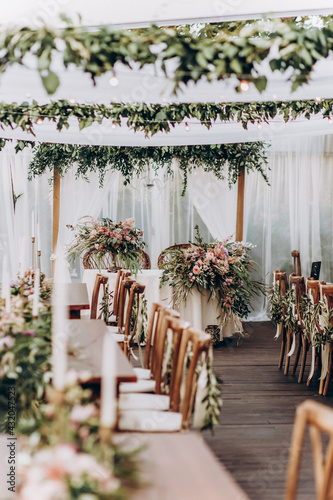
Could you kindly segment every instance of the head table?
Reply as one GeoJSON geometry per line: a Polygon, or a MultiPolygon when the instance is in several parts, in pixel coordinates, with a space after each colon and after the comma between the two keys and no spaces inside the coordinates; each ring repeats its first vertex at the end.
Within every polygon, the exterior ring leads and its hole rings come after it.
{"type": "MultiPolygon", "coordinates": [[[[181,303],[178,308],[182,319],[191,323],[196,328],[204,330],[208,325],[214,325],[218,324],[217,318],[221,313],[216,299],[209,299],[209,292],[200,293],[196,288],[193,288],[187,299],[186,303],[181,303]]],[[[151,309],[153,302],[160,302],[165,305],[172,307],[172,289],[169,285],[165,285],[160,288],[160,279],[162,275],[162,271],[158,269],[153,269],[140,271],[136,277],[137,281],[146,287],[145,294],[147,301],[148,314],[151,309]]],[[[97,269],[85,269],[82,280],[87,286],[88,294],[91,301],[96,275],[100,272],[97,269]]],[[[220,335],[220,340],[226,337],[230,337],[240,332],[239,325],[235,324],[232,320],[228,320],[224,325],[220,335]]],[[[109,278],[109,284],[110,290],[114,290],[116,281],[117,273],[102,270],[101,273],[109,278]]]]}

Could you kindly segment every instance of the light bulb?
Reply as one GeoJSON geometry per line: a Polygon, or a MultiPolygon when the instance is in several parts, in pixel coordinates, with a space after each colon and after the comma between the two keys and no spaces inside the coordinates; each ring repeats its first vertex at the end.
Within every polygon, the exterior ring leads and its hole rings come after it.
{"type": "Polygon", "coordinates": [[[118,79],[115,72],[114,72],[112,77],[109,82],[112,87],[116,87],[119,83],[118,79]]]}
{"type": "Polygon", "coordinates": [[[319,96],[315,98],[316,102],[321,102],[322,98],[321,100],[321,96],[320,98],[319,96]]]}
{"type": "Polygon", "coordinates": [[[240,87],[241,91],[246,92],[249,90],[249,84],[246,80],[242,80],[240,83],[240,87]]]}
{"type": "Polygon", "coordinates": [[[257,122],[258,128],[259,130],[260,128],[261,130],[262,126],[260,122],[257,122]]]}
{"type": "Polygon", "coordinates": [[[73,98],[72,97],[69,101],[70,104],[72,105],[76,104],[76,100],[73,98]]]}
{"type": "Polygon", "coordinates": [[[31,97],[32,97],[30,93],[27,93],[26,96],[29,100],[31,97]]]}
{"type": "Polygon", "coordinates": [[[116,125],[114,121],[112,121],[111,129],[112,127],[112,129],[116,129],[116,125]]]}
{"type": "Polygon", "coordinates": [[[190,127],[186,121],[185,124],[185,128],[186,132],[189,132],[190,131],[190,127]]]}
{"type": "Polygon", "coordinates": [[[331,118],[328,118],[328,122],[331,126],[332,124],[333,123],[331,118]]]}
{"type": "Polygon", "coordinates": [[[42,118],[38,118],[36,122],[37,125],[39,125],[43,123],[43,122],[42,118]]]}

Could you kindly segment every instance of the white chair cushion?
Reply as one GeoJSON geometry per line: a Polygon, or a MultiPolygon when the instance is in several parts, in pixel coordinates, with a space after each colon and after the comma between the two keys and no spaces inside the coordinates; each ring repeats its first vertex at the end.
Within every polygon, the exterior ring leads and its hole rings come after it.
{"type": "Polygon", "coordinates": [[[123,394],[125,393],[119,395],[118,406],[120,410],[157,410],[164,411],[169,409],[170,405],[170,400],[169,396],[157,394],[137,393],[123,394]]]}
{"type": "Polygon", "coordinates": [[[128,410],[119,412],[118,429],[122,431],[149,432],[176,432],[181,430],[182,420],[182,416],[180,413],[151,410],[128,410]]]}
{"type": "Polygon", "coordinates": [[[122,393],[154,393],[155,391],[156,382],[153,380],[140,380],[136,382],[126,383],[120,383],[119,386],[119,392],[122,393]]]}
{"type": "Polygon", "coordinates": [[[141,379],[149,380],[151,377],[151,373],[150,369],[138,368],[134,368],[134,371],[138,378],[141,379]]]}
{"type": "Polygon", "coordinates": [[[125,340],[125,336],[124,334],[112,333],[112,338],[117,342],[124,342],[125,340]]]}
{"type": "Polygon", "coordinates": [[[118,330],[118,326],[107,326],[107,330],[111,333],[118,333],[119,329],[118,330]]]}

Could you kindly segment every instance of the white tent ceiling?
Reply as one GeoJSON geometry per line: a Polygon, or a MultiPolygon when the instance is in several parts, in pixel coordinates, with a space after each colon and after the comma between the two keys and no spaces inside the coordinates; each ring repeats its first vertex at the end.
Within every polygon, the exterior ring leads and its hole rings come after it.
{"type": "Polygon", "coordinates": [[[277,2],[262,0],[200,0],[124,0],[120,2],[115,0],[96,0],[92,2],[87,0],[11,0],[6,2],[2,1],[0,5],[0,19],[2,25],[8,24],[38,26],[45,24],[53,26],[60,26],[59,13],[65,13],[77,20],[77,14],[80,13],[83,25],[92,26],[106,24],[126,26],[145,26],[155,23],[161,25],[172,25],[199,22],[215,22],[239,19],[250,19],[257,18],[265,14],[277,17],[293,16],[298,14],[307,15],[332,13],[332,0],[317,0],[314,4],[313,0],[281,0],[277,2]]]}
{"type": "Polygon", "coordinates": [[[9,68],[0,78],[0,100],[9,103],[15,102],[20,103],[30,98],[35,99],[40,104],[59,99],[74,99],[80,103],[100,103],[109,104],[113,101],[118,102],[140,102],[165,104],[167,102],[237,102],[314,99],[318,96],[322,98],[333,98],[333,59],[325,59],[316,64],[310,83],[301,87],[295,92],[291,92],[290,73],[282,74],[277,71],[271,72],[266,62],[260,66],[260,74],[267,76],[268,80],[267,90],[260,94],[252,84],[248,92],[238,93],[234,90],[239,82],[235,79],[211,82],[203,81],[183,87],[181,92],[176,96],[172,93],[172,83],[160,72],[151,67],[131,70],[122,66],[116,66],[119,84],[115,87],[111,87],[109,82],[112,74],[107,74],[97,79],[97,85],[94,87],[90,77],[77,68],[64,69],[59,61],[53,66],[60,78],[61,84],[56,93],[50,98],[42,85],[40,76],[31,63],[30,68],[22,67],[17,65],[9,68]]]}
{"type": "Polygon", "coordinates": [[[320,116],[316,116],[309,121],[303,118],[285,124],[282,118],[274,119],[268,124],[261,124],[259,129],[258,124],[250,125],[245,131],[240,123],[226,123],[216,122],[210,130],[195,120],[189,120],[190,131],[186,132],[184,124],[176,125],[170,133],[157,133],[152,138],[146,139],[143,132],[136,132],[129,130],[125,123],[122,127],[112,128],[109,120],[102,125],[94,124],[80,132],[75,119],[69,129],[61,132],[56,131],[55,125],[51,123],[44,123],[35,127],[36,137],[20,130],[0,130],[0,137],[27,140],[34,140],[43,142],[101,145],[126,146],[153,146],[211,144],[262,141],[269,141],[276,138],[289,138],[293,136],[308,136],[333,134],[333,124],[320,116]]]}

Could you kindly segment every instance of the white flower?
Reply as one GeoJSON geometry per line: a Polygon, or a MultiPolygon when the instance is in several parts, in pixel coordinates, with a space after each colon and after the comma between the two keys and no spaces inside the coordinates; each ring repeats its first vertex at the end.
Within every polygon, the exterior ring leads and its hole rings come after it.
{"type": "Polygon", "coordinates": [[[0,339],[0,350],[5,349],[3,348],[7,347],[11,348],[13,346],[14,342],[13,338],[9,336],[6,336],[0,339]]]}

